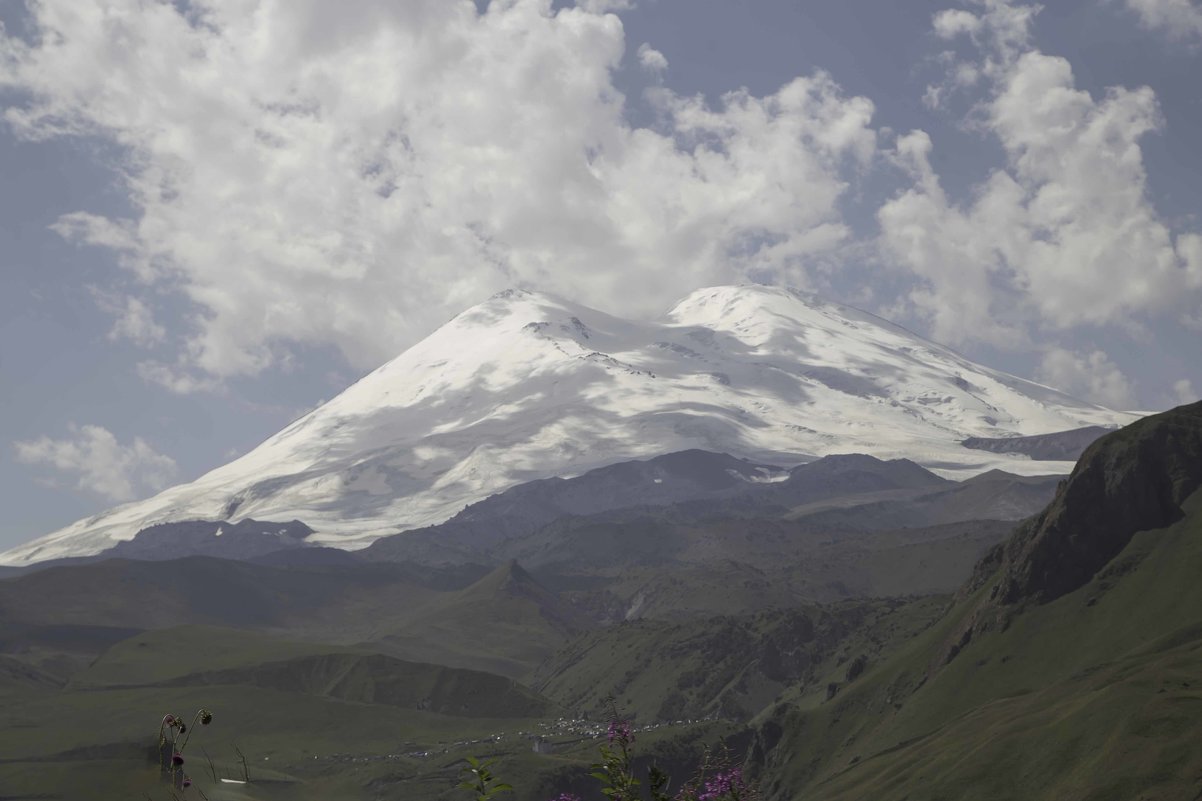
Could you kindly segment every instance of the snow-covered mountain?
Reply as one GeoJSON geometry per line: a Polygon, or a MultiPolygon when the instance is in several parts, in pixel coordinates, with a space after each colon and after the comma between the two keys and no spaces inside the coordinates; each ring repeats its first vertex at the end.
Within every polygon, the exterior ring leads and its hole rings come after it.
{"type": "Polygon", "coordinates": [[[1033,435],[1093,425],[1128,424],[1135,416],[1098,407],[1037,384],[984,367],[871,314],[790,290],[759,286],[705,288],[688,296],[658,322],[630,322],[544,294],[511,289],[467,310],[425,339],[235,461],[157,495],[89,518],[0,555],[0,563],[16,564],[96,553],[154,523],[182,520],[302,520],[317,531],[310,540],[346,548],[361,548],[381,536],[445,520],[470,503],[532,479],[571,475],[617,461],[695,448],[787,465],[834,453],[864,453],[883,458],[909,458],[947,477],[961,478],[997,468],[1023,474],[1068,472],[1072,465],[968,449],[959,444],[964,438],[1033,435]]]}

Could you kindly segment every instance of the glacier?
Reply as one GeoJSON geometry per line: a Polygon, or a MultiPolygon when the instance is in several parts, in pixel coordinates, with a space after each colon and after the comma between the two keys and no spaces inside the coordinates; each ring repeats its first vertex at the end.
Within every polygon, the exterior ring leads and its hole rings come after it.
{"type": "Polygon", "coordinates": [[[1092,425],[1124,426],[1139,415],[1100,407],[1042,385],[984,367],[875,315],[795,290],[747,284],[699,289],[654,322],[621,319],[547,294],[522,290],[504,291],[456,316],[440,329],[234,461],[150,498],[116,507],[0,554],[0,564],[22,565],[49,559],[96,554],[152,524],[185,520],[301,520],[314,529],[310,542],[349,549],[363,548],[382,536],[444,521],[466,506],[519,483],[554,476],[572,476],[613,462],[696,448],[788,467],[836,452],[910,459],[946,477],[960,479],[995,469],[1021,474],[1068,473],[1073,465],[963,448],[965,438],[1038,435],[1092,425]]]}

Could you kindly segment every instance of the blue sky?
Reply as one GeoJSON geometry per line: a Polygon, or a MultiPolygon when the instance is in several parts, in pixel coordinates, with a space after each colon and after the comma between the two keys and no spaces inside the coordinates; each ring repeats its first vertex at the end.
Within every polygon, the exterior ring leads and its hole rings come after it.
{"type": "Polygon", "coordinates": [[[254,445],[474,302],[510,285],[540,288],[625,316],[652,316],[698,286],[751,280],[795,284],[896,319],[983,362],[1117,407],[1156,409],[1197,398],[1202,386],[1202,167],[1201,140],[1202,8],[1193,0],[1066,0],[1043,8],[1000,0],[814,3],[720,0],[450,2],[445,0],[318,2],[0,0],[0,503],[0,549],[213,468],[254,445]]]}

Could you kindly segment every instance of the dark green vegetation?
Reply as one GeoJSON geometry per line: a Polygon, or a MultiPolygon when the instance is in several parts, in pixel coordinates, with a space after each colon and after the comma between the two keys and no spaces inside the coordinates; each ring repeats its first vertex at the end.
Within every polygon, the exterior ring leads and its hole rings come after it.
{"type": "Polygon", "coordinates": [[[517,801],[542,801],[566,789],[594,799],[590,772],[609,694],[634,715],[640,771],[653,759],[679,776],[689,773],[703,745],[724,741],[750,758],[769,799],[1197,799],[1202,781],[1202,584],[1202,409],[1202,403],[1143,421],[1090,446],[1069,482],[990,474],[957,485],[907,463],[841,456],[762,485],[731,477],[729,457],[655,460],[595,477],[530,484],[439,527],[387,540],[358,556],[296,547],[239,561],[201,556],[154,562],[118,559],[60,565],[0,581],[0,796],[124,799],[156,775],[145,747],[162,712],[209,707],[218,717],[205,735],[215,777],[242,775],[235,747],[248,757],[251,785],[216,785],[198,751],[191,765],[209,798],[451,799],[465,756],[496,758],[495,772],[518,787],[517,801]],[[637,485],[636,506],[619,506],[623,481],[637,485]]]}
{"type": "Polygon", "coordinates": [[[950,611],[935,626],[832,698],[788,697],[761,718],[754,754],[771,799],[1197,799],[1202,787],[1202,563],[1202,403],[1143,420],[1090,446],[1055,501],[984,559],[950,611]]]}

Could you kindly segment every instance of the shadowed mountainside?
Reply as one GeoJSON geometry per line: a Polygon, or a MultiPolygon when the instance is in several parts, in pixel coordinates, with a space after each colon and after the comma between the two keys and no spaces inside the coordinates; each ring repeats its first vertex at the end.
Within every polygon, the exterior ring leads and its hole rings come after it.
{"type": "Polygon", "coordinates": [[[953,484],[906,460],[884,461],[861,455],[831,456],[789,469],[755,464],[723,454],[692,450],[641,461],[622,462],[568,479],[547,479],[521,485],[466,508],[446,523],[382,538],[363,552],[369,558],[427,561],[496,558],[506,543],[531,534],[560,519],[589,517],[619,510],[670,507],[680,514],[713,516],[724,511],[745,517],[777,515],[793,506],[817,500],[877,491],[945,487],[953,484]]]}
{"type": "Polygon", "coordinates": [[[1073,461],[1079,458],[1086,448],[1113,429],[1100,426],[1088,426],[1079,429],[1038,435],[994,438],[984,437],[971,437],[962,441],[962,445],[967,448],[998,453],[1023,454],[1036,461],[1073,461]]]}
{"type": "Polygon", "coordinates": [[[826,457],[788,470],[754,465],[720,454],[692,451],[643,462],[628,462],[572,478],[532,482],[468,508],[447,523],[383,538],[361,553],[361,557],[432,564],[496,563],[515,558],[531,568],[545,565],[605,567],[637,560],[650,564],[695,563],[702,560],[693,551],[702,530],[721,531],[728,547],[706,551],[711,558],[756,562],[748,553],[748,530],[776,530],[793,543],[757,544],[751,552],[778,549],[767,557],[774,565],[795,553],[787,549],[826,539],[831,532],[929,527],[980,520],[1017,520],[1039,511],[1051,498],[1059,477],[1022,477],[996,471],[962,482],[947,481],[907,460],[884,461],[858,454],[826,457]]]}
{"type": "Polygon", "coordinates": [[[133,539],[117,543],[114,547],[103,553],[104,557],[152,560],[164,560],[188,556],[210,556],[229,559],[249,560],[286,549],[303,547],[305,539],[314,531],[303,523],[295,520],[281,523],[246,519],[233,524],[226,521],[188,521],[155,525],[141,530],[133,539]]]}

